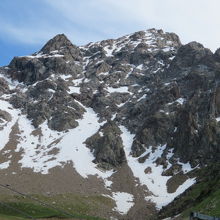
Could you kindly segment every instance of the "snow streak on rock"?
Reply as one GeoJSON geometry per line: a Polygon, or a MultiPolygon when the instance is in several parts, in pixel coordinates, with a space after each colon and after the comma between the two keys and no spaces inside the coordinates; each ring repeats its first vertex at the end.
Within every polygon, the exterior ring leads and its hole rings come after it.
{"type": "MultiPolygon", "coordinates": [[[[172,176],[162,176],[162,172],[165,171],[161,165],[158,166],[155,162],[162,154],[167,146],[160,146],[153,151],[152,148],[148,149],[142,156],[149,154],[148,159],[143,163],[139,163],[137,158],[130,156],[132,143],[133,143],[134,135],[129,132],[124,126],[120,126],[122,133],[121,137],[123,141],[125,151],[128,163],[135,177],[137,177],[142,185],[146,185],[152,194],[151,196],[146,197],[146,199],[155,202],[158,209],[159,209],[171,202],[177,196],[182,193],[188,188],[195,183],[195,178],[187,179],[183,184],[179,186],[175,193],[167,193],[167,182],[172,176]],[[144,173],[146,169],[150,169],[148,173],[144,173]]],[[[182,164],[186,168],[188,164],[182,164]]],[[[190,171],[190,169],[187,170],[190,171]]]]}
{"type": "MultiPolygon", "coordinates": [[[[13,109],[11,105],[6,101],[0,100],[0,109],[9,112],[12,117],[12,121],[9,122],[0,133],[1,137],[1,142],[0,149],[3,149],[6,144],[9,140],[9,136],[12,127],[17,120],[21,132],[16,152],[22,152],[22,158],[19,162],[23,168],[32,168],[34,172],[39,172],[43,174],[49,173],[49,170],[57,166],[63,166],[67,163],[72,162],[75,169],[82,177],[86,178],[90,175],[96,175],[99,177],[104,179],[106,186],[110,186],[111,182],[106,179],[113,174],[111,171],[102,171],[96,168],[96,166],[92,161],[94,160],[94,156],[84,144],[86,139],[96,133],[102,124],[98,122],[98,118],[94,111],[90,108],[87,108],[82,120],[78,120],[79,125],[76,129],[71,129],[68,133],[62,132],[57,132],[49,129],[46,122],[40,125],[38,129],[41,133],[38,135],[34,135],[35,128],[31,124],[31,123],[19,110],[13,109]]],[[[0,167],[2,169],[8,168],[9,164],[3,163],[0,167]]]]}

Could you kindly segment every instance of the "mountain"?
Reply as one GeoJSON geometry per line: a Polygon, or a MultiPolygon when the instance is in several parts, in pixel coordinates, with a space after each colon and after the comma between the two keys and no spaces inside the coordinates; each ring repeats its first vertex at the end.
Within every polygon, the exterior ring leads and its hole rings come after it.
{"type": "MultiPolygon", "coordinates": [[[[201,183],[208,182],[204,177],[204,172],[211,178],[212,172],[220,160],[220,48],[214,53],[195,41],[183,46],[176,34],[154,29],[131,34],[117,39],[106,40],[79,47],[71,43],[64,34],[59,34],[49,41],[40,51],[29,56],[15,57],[8,66],[0,67],[0,176],[1,184],[9,184],[19,191],[40,196],[57,204],[69,201],[65,207],[71,211],[111,219],[157,219],[176,215],[187,209],[186,203],[182,204],[185,195],[201,183]]],[[[219,173],[217,168],[217,178],[219,173]]]]}

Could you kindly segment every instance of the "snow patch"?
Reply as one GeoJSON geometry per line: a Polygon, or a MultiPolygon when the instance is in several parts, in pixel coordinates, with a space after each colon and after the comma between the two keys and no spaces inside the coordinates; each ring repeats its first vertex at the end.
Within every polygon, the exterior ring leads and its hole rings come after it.
{"type": "MultiPolygon", "coordinates": [[[[157,149],[152,149],[152,147],[146,150],[146,151],[141,157],[149,154],[149,156],[144,163],[139,163],[137,158],[135,158],[130,155],[132,143],[133,143],[134,135],[129,132],[124,126],[119,126],[122,132],[121,136],[123,141],[124,148],[126,155],[128,164],[130,167],[135,177],[137,177],[142,185],[146,185],[148,189],[152,192],[151,196],[146,197],[146,200],[150,200],[155,203],[158,209],[174,200],[174,198],[183,192],[192,185],[196,182],[194,178],[186,180],[183,184],[179,186],[175,193],[167,193],[167,182],[172,176],[161,176],[164,170],[162,166],[155,163],[155,162],[163,153],[167,145],[157,147],[157,149]],[[145,171],[148,167],[149,172],[146,175],[145,171]]],[[[172,157],[172,151],[171,151],[168,157],[172,157]]],[[[187,165],[185,165],[187,170],[187,165]]]]}
{"type": "Polygon", "coordinates": [[[17,110],[13,110],[18,114],[14,114],[14,118],[18,118],[19,128],[24,131],[21,134],[19,142],[20,142],[17,147],[16,152],[22,151],[22,158],[19,162],[23,168],[32,168],[34,172],[39,172],[43,174],[48,174],[49,170],[57,166],[61,166],[62,167],[66,164],[71,163],[79,174],[86,179],[90,175],[95,175],[103,179],[106,186],[110,186],[112,182],[106,179],[112,175],[113,171],[103,171],[99,170],[93,162],[94,157],[89,148],[84,145],[85,140],[97,132],[103,123],[99,123],[98,120],[99,119],[94,111],[90,108],[85,108],[83,105],[86,111],[83,116],[84,119],[78,120],[79,126],[73,129],[70,129],[68,133],[54,131],[49,128],[46,121],[39,126],[43,135],[39,139],[39,136],[34,136],[32,132],[35,130],[31,123],[24,115],[18,116],[19,112],[17,110]],[[54,150],[58,151],[55,153],[49,153],[54,150]],[[25,137],[29,137],[28,139],[25,137]]]}
{"type": "Polygon", "coordinates": [[[73,82],[75,86],[78,86],[83,82],[84,78],[79,78],[81,79],[75,79],[71,81],[73,82]]]}
{"type": "Polygon", "coordinates": [[[134,204],[133,199],[134,201],[134,196],[128,193],[124,192],[114,192],[111,194],[113,194],[112,198],[115,200],[116,204],[116,208],[114,210],[118,212],[123,215],[127,214],[130,209],[134,204]]]}
{"type": "Polygon", "coordinates": [[[58,57],[63,57],[65,56],[57,53],[60,51],[53,51],[49,54],[43,54],[42,52],[27,56],[20,56],[23,57],[31,59],[45,58],[58,57]]]}
{"type": "Polygon", "coordinates": [[[107,91],[110,93],[131,93],[128,91],[128,87],[126,86],[122,86],[124,87],[115,88],[111,87],[107,87],[107,91]]]}
{"type": "Polygon", "coordinates": [[[189,162],[184,164],[184,163],[178,161],[178,164],[182,166],[183,173],[185,174],[195,169],[196,168],[198,167],[196,167],[192,168],[189,162]]]}
{"type": "Polygon", "coordinates": [[[141,100],[146,98],[148,96],[145,94],[137,100],[137,102],[141,101],[141,100]]]}
{"type": "Polygon", "coordinates": [[[72,75],[68,74],[70,75],[66,75],[62,74],[63,75],[59,75],[60,78],[66,81],[67,79],[72,77],[72,75]]]}
{"type": "Polygon", "coordinates": [[[185,100],[184,98],[179,98],[177,99],[173,102],[168,103],[167,105],[171,105],[177,102],[178,103],[181,105],[184,105],[182,104],[186,101],[185,100]]]}
{"type": "MultiPolygon", "coordinates": [[[[10,90],[14,89],[18,86],[22,87],[20,88],[24,87],[24,84],[23,83],[19,83],[17,80],[13,80],[10,78],[5,75],[7,74],[4,74],[0,73],[0,77],[4,79],[8,84],[10,90]]],[[[4,69],[10,69],[8,68],[4,67],[6,68],[4,69]]]]}
{"type": "Polygon", "coordinates": [[[116,113],[112,115],[111,120],[113,121],[116,117],[117,113],[116,113]]]}
{"type": "Polygon", "coordinates": [[[120,108],[126,104],[127,103],[120,103],[122,104],[117,104],[117,107],[120,108]]]}
{"type": "Polygon", "coordinates": [[[113,52],[116,48],[116,46],[114,43],[111,47],[109,46],[104,47],[105,53],[106,51],[106,56],[108,57],[113,56],[113,52]]]}
{"type": "Polygon", "coordinates": [[[80,94],[80,87],[70,86],[69,89],[68,94],[76,93],[80,94]]]}
{"type": "Polygon", "coordinates": [[[141,64],[137,66],[136,69],[142,70],[143,68],[143,64],[141,64]]]}
{"type": "Polygon", "coordinates": [[[6,101],[0,99],[0,110],[2,110],[8,112],[11,116],[12,120],[11,121],[6,123],[0,133],[0,150],[2,150],[8,142],[9,140],[9,136],[11,132],[12,128],[12,127],[16,122],[17,115],[14,110],[11,109],[13,108],[11,104],[10,104],[6,101]]]}
{"type": "Polygon", "coordinates": [[[109,75],[109,71],[105,72],[102,72],[98,74],[104,76],[105,76],[109,75]]]}
{"type": "MultiPolygon", "coordinates": [[[[57,166],[63,167],[66,164],[71,163],[76,170],[82,177],[86,178],[90,175],[94,175],[104,180],[105,185],[109,187],[113,183],[107,179],[113,174],[113,171],[105,171],[98,169],[94,163],[93,164],[94,157],[89,148],[86,147],[84,143],[86,139],[90,137],[97,132],[104,122],[100,123],[98,121],[99,119],[96,113],[90,108],[86,108],[80,103],[79,103],[86,111],[83,116],[83,119],[78,120],[79,126],[73,129],[70,129],[68,133],[64,132],[58,132],[50,129],[47,124],[47,121],[40,125],[39,129],[43,135],[39,136],[34,135],[35,128],[32,126],[31,121],[26,118],[26,116],[21,114],[20,110],[12,108],[11,104],[4,100],[0,100],[0,109],[8,112],[12,116],[12,120],[1,130],[0,135],[1,142],[0,143],[0,150],[4,149],[5,146],[9,140],[9,137],[12,127],[17,121],[21,134],[19,134],[19,142],[15,151],[22,153],[20,163],[22,168],[29,168],[33,169],[33,172],[39,172],[43,174],[48,174],[49,170],[57,166]],[[57,153],[50,153],[54,151],[57,153]]],[[[9,162],[2,165],[3,168],[7,166],[9,162]]]]}
{"type": "Polygon", "coordinates": [[[10,163],[10,161],[5,162],[0,164],[0,169],[7,169],[9,167],[10,163]]]}
{"type": "Polygon", "coordinates": [[[220,121],[220,117],[217,117],[216,120],[218,123],[220,121]]]}
{"type": "Polygon", "coordinates": [[[181,105],[183,105],[183,104],[185,100],[184,98],[180,98],[175,101],[177,102],[181,105]]]}

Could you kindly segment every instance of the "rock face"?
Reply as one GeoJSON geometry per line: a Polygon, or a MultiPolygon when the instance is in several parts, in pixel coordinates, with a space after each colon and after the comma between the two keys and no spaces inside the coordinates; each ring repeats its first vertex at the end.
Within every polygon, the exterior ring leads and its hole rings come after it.
{"type": "MultiPolygon", "coordinates": [[[[125,125],[136,134],[132,147],[132,155],[137,157],[144,153],[147,147],[167,144],[167,148],[173,148],[176,156],[185,162],[190,160],[194,165],[212,160],[218,160],[219,150],[218,146],[219,134],[219,125],[215,118],[219,117],[220,107],[219,85],[218,87],[220,59],[219,50],[214,54],[197,42],[192,42],[186,45],[182,45],[177,35],[170,33],[165,33],[161,30],[151,29],[147,31],[142,31],[114,40],[108,40],[90,44],[80,48],[72,44],[65,35],[61,34],[54,37],[37,53],[24,57],[16,57],[12,60],[7,69],[2,70],[4,74],[29,86],[24,93],[19,91],[11,96],[10,101],[15,108],[19,108],[32,120],[32,124],[37,127],[47,119],[50,129],[61,131],[77,127],[77,119],[80,119],[85,111],[75,100],[79,100],[86,105],[92,107],[99,115],[101,120],[109,120],[115,115],[114,121],[125,125]]],[[[119,149],[121,144],[119,140],[115,139],[117,148],[110,146],[112,141],[111,133],[97,139],[98,133],[89,141],[92,145],[96,156],[95,162],[100,162],[115,166],[123,161],[123,153],[115,153],[120,159],[112,158],[106,161],[103,154],[111,149],[113,157],[115,151],[119,149]],[[107,147],[101,150],[100,145],[107,147]]],[[[1,77],[1,92],[6,94],[9,89],[6,81],[1,77]]]]}
{"type": "Polygon", "coordinates": [[[9,122],[12,120],[11,116],[8,112],[0,110],[0,130],[3,130],[4,126],[9,122]]]}
{"type": "Polygon", "coordinates": [[[104,125],[103,125],[97,133],[88,139],[86,141],[86,146],[90,148],[93,153],[95,157],[94,163],[99,163],[102,168],[107,169],[111,169],[120,165],[126,161],[125,153],[123,147],[122,140],[120,136],[121,132],[120,130],[114,122],[108,122],[104,125]]]}
{"type": "MultiPolygon", "coordinates": [[[[143,175],[151,178],[158,167],[162,167],[161,176],[173,176],[180,172],[185,172],[183,168],[185,163],[192,169],[196,167],[203,167],[210,163],[220,162],[220,48],[214,53],[195,41],[183,46],[175,33],[166,33],[161,30],[151,29],[146,31],[142,31],[116,39],[106,40],[79,47],[72,44],[64,34],[55,36],[38,52],[30,56],[15,57],[8,66],[0,68],[0,99],[12,105],[14,109],[29,120],[35,129],[50,130],[51,134],[60,134],[59,138],[54,138],[49,147],[66,135],[71,139],[71,134],[81,129],[89,127],[82,119],[89,119],[89,111],[96,115],[99,126],[83,141],[82,145],[86,145],[90,152],[90,156],[98,167],[106,170],[117,169],[124,164],[129,164],[133,161],[143,165],[143,175]],[[131,133],[129,141],[124,138],[121,126],[126,128],[131,133]]],[[[13,117],[0,107],[0,129],[4,127],[13,117]]]]}
{"type": "Polygon", "coordinates": [[[40,54],[56,54],[59,50],[59,54],[63,55],[67,58],[65,59],[72,59],[76,61],[80,61],[82,58],[80,49],[76,46],[71,43],[67,37],[63,34],[59,34],[49,41],[48,42],[40,51],[40,54]]]}
{"type": "Polygon", "coordinates": [[[20,57],[15,57],[9,65],[9,69],[8,73],[12,78],[29,85],[41,80],[43,80],[54,74],[60,73],[69,74],[76,76],[82,72],[82,68],[74,62],[78,62],[82,61],[81,53],[79,48],[75,46],[67,39],[65,35],[61,34],[56,36],[47,43],[39,52],[34,54],[30,56],[20,57]]]}
{"type": "Polygon", "coordinates": [[[2,95],[8,93],[9,89],[7,82],[4,78],[0,78],[0,94],[2,95]]]}

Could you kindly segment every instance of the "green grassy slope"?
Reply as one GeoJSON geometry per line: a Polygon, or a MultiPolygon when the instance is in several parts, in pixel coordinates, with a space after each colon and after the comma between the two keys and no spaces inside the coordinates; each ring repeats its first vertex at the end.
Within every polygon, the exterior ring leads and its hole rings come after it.
{"type": "Polygon", "coordinates": [[[27,220],[25,218],[13,216],[4,215],[0,214],[0,219],[3,220],[27,220]]]}
{"type": "MultiPolygon", "coordinates": [[[[92,211],[97,209],[102,206],[103,208],[108,207],[113,208],[113,203],[111,199],[101,196],[83,196],[68,194],[63,195],[58,195],[49,197],[41,195],[34,195],[34,197],[40,200],[57,207],[60,209],[64,210],[72,215],[77,219],[98,220],[103,220],[103,218],[93,217],[92,211]]],[[[63,214],[51,208],[48,208],[21,196],[15,196],[1,195],[0,202],[2,201],[5,204],[24,212],[33,217],[38,218],[49,218],[53,217],[66,218],[73,219],[68,215],[63,214]]],[[[8,220],[13,219],[23,219],[27,217],[22,214],[17,212],[17,211],[7,207],[0,205],[0,219],[4,219],[8,220]]]]}
{"type": "Polygon", "coordinates": [[[213,164],[196,172],[197,177],[197,183],[184,193],[177,198],[170,204],[166,207],[161,210],[160,214],[161,218],[174,216],[181,213],[182,219],[189,216],[190,212],[199,212],[207,215],[214,216],[220,216],[220,164],[213,164]]]}

